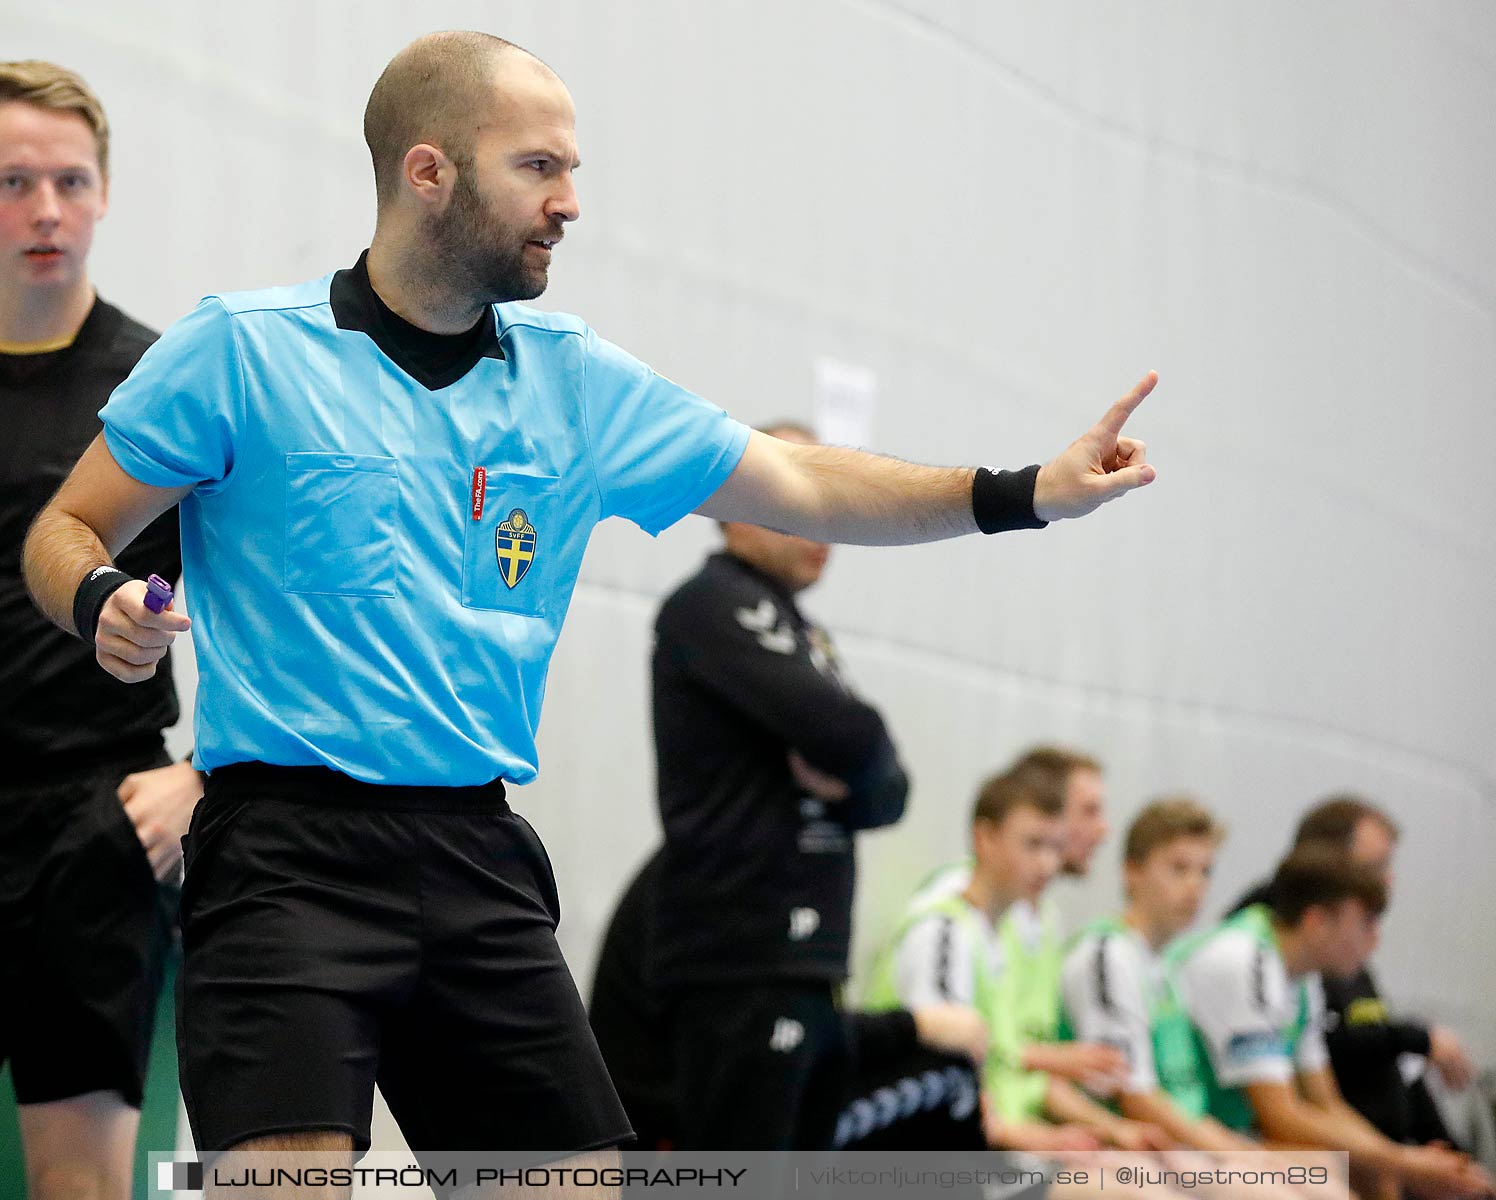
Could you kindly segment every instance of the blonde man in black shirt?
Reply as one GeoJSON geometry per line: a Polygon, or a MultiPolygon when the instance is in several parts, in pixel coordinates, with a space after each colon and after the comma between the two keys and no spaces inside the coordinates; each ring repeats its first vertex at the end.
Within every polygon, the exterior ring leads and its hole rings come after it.
{"type": "MultiPolygon", "coordinates": [[[[0,62],[0,426],[8,432],[0,442],[0,762],[0,1061],[9,1061],[19,1107],[29,1193],[40,1200],[81,1195],[107,1200],[127,1197],[155,1005],[171,933],[173,891],[157,882],[176,879],[182,835],[202,787],[190,764],[167,764],[161,734],[179,715],[169,671],[134,689],[97,669],[92,645],[61,632],[31,605],[20,574],[21,547],[26,528],[100,429],[96,413],[157,336],[96,295],[86,261],[96,224],[108,207],[108,128],[101,105],[79,76],[48,62],[0,62]]],[[[177,578],[181,566],[175,508],[146,530],[128,552],[134,574],[177,578]]]]}

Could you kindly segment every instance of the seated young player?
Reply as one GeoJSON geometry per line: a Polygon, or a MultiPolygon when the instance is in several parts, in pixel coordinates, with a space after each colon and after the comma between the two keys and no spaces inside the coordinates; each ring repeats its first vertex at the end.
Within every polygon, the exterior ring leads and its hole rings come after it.
{"type": "Polygon", "coordinates": [[[1324,1003],[1319,972],[1349,975],[1362,965],[1375,947],[1387,893],[1381,874],[1320,845],[1296,849],[1279,867],[1271,884],[1269,904],[1250,905],[1212,930],[1184,940],[1168,953],[1181,1001],[1194,1028],[1200,1056],[1206,1113],[1230,1130],[1257,1135],[1269,1143],[1348,1151],[1354,1185],[1361,1196],[1396,1197],[1400,1187],[1454,1197],[1483,1195],[1493,1187],[1490,1177],[1466,1157],[1442,1146],[1404,1146],[1387,1139],[1342,1099],[1330,1069],[1323,1035],[1324,1003]]]}
{"type": "MultiPolygon", "coordinates": [[[[1008,1050],[993,1060],[990,1092],[997,1098],[999,1119],[1021,1123],[1043,1109],[1054,1077],[1082,1084],[1103,1093],[1120,1080],[1125,1063],[1114,1047],[1059,1038],[1060,970],[1065,945],[1058,911],[1047,893],[1039,902],[1021,896],[1007,908],[996,927],[1003,968],[999,996],[994,1000],[1005,1016],[996,1034],[1008,1050]]],[[[1057,797],[1060,806],[1058,875],[1078,879],[1088,875],[1092,858],[1109,831],[1105,813],[1105,788],[1102,764],[1091,755],[1062,746],[1038,745],[1026,750],[1006,770],[1023,775],[1029,785],[1057,797]]],[[[919,889],[909,912],[923,909],[930,900],[959,894],[971,880],[972,866],[969,857],[935,871],[919,889]]],[[[1078,1109],[1083,1116],[1092,1115],[1087,1105],[1078,1109]]]]}
{"type": "Polygon", "coordinates": [[[1031,1106],[1017,1112],[1000,1090],[1004,1077],[998,1062],[1013,1063],[1022,1049],[1011,1028],[1012,1014],[1004,981],[1006,965],[998,924],[1006,909],[1021,898],[1036,902],[1060,866],[1061,798],[1025,772],[1011,772],[988,779],[978,796],[972,820],[974,858],[970,879],[961,891],[920,897],[900,926],[893,944],[878,963],[867,1000],[871,1008],[947,1003],[974,1005],[994,1029],[994,1041],[984,1078],[987,1137],[994,1146],[1046,1151],[1097,1149],[1103,1142],[1129,1149],[1148,1149],[1166,1140],[1160,1130],[1106,1111],[1068,1082],[1050,1077],[1045,1090],[1031,1106]]]}
{"type": "Polygon", "coordinates": [[[1187,1014],[1181,1008],[1164,959],[1164,949],[1194,923],[1207,890],[1217,848],[1225,833],[1209,811],[1191,798],[1183,797],[1153,801],[1138,814],[1127,832],[1124,850],[1125,910],[1120,914],[1094,922],[1072,941],[1062,969],[1062,1033],[1079,1040],[1113,1045],[1127,1056],[1127,1072],[1116,1099],[1122,1115],[1162,1127],[1178,1146],[1211,1151],[1254,1148],[1256,1143],[1210,1116],[1198,1048],[1187,1014]]]}
{"type": "MultiPolygon", "coordinates": [[[[1447,1025],[1431,1024],[1405,1012],[1393,1014],[1382,997],[1370,962],[1346,978],[1324,976],[1327,1024],[1326,1043],[1338,1087],[1346,1100],[1391,1140],[1412,1144],[1433,1141],[1456,1143],[1421,1075],[1410,1083],[1403,1078],[1401,1065],[1407,1055],[1422,1057],[1450,1091],[1461,1092],[1474,1080],[1473,1066],[1458,1035],[1447,1025]]],[[[1359,794],[1341,793],[1327,797],[1303,813],[1292,845],[1323,844],[1380,872],[1392,888],[1393,860],[1402,833],[1387,811],[1359,794]]],[[[1260,882],[1235,904],[1233,911],[1267,900],[1267,881],[1260,882]]]]}

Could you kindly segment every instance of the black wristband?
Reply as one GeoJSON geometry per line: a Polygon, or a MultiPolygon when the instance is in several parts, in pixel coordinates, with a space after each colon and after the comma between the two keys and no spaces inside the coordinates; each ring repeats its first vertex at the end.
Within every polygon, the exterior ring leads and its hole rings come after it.
{"type": "Polygon", "coordinates": [[[972,490],[972,511],[978,527],[984,535],[1021,529],[1041,529],[1049,523],[1036,518],[1034,507],[1034,495],[1039,466],[1035,464],[1018,471],[993,471],[984,467],[976,469],[972,490]]]}
{"type": "Polygon", "coordinates": [[[73,599],[72,614],[78,636],[90,644],[94,643],[99,618],[106,601],[118,588],[131,581],[132,576],[111,566],[100,566],[91,571],[80,583],[73,599]]]}

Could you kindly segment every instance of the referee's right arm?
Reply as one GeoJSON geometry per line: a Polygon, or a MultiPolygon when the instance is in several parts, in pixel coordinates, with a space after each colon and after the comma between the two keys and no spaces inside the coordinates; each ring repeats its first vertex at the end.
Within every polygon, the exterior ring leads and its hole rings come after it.
{"type": "Polygon", "coordinates": [[[95,643],[98,663],[124,682],[138,682],[151,677],[177,634],[191,627],[188,617],[168,609],[153,614],[143,603],[147,585],[138,579],[122,583],[104,602],[94,629],[79,630],[74,620],[74,601],[81,586],[100,568],[113,569],[113,556],[125,548],[148,524],[180,501],[192,489],[155,487],[138,482],[118,465],[101,435],[96,438],[60,488],[33,522],[23,546],[22,569],[30,593],[42,612],[58,626],[95,643]]]}

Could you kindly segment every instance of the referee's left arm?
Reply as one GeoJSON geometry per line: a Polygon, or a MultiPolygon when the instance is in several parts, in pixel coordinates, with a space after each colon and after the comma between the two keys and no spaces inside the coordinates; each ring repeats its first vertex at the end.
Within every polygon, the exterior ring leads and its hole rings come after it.
{"type": "Polygon", "coordinates": [[[1050,521],[1081,516],[1156,478],[1142,441],[1121,435],[1127,419],[1158,382],[1151,371],[1128,394],[1114,404],[1100,421],[1045,466],[996,475],[983,469],[922,466],[856,450],[789,442],[754,431],[734,471],[696,512],[713,519],[749,523],[827,543],[889,545],[930,542],[973,533],[1039,527],[1050,521]]]}

